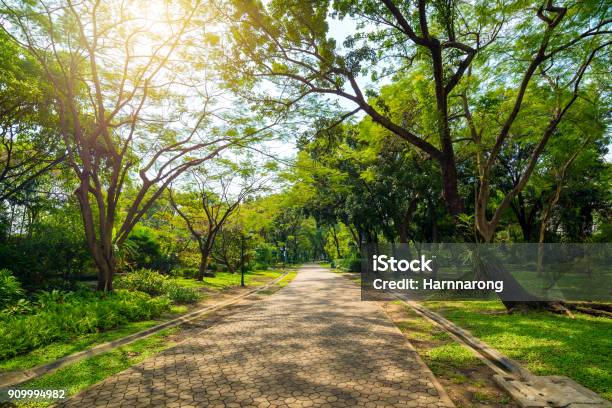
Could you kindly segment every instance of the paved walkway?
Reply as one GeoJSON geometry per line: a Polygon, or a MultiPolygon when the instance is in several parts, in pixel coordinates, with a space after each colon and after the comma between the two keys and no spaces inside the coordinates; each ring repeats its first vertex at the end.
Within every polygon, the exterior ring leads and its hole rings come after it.
{"type": "Polygon", "coordinates": [[[447,396],[441,395],[428,368],[422,364],[409,344],[375,303],[361,301],[359,288],[344,278],[319,267],[308,266],[301,269],[297,277],[285,288],[249,309],[233,315],[220,324],[80,393],[61,406],[68,407],[241,407],[421,407],[432,408],[453,406],[447,396]]]}

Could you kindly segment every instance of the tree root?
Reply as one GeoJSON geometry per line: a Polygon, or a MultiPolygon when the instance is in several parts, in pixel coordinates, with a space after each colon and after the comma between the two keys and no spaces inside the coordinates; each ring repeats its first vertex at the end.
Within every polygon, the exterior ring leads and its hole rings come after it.
{"type": "Polygon", "coordinates": [[[567,308],[573,310],[590,315],[598,317],[603,317],[612,318],[611,305],[607,304],[602,304],[591,302],[568,302],[564,304],[567,308]]]}
{"type": "Polygon", "coordinates": [[[612,318],[612,304],[589,302],[574,302],[552,301],[534,301],[530,302],[512,302],[506,305],[509,313],[536,311],[548,311],[557,314],[563,314],[569,316],[567,317],[575,318],[573,311],[582,313],[598,317],[603,317],[612,318]]]}
{"type": "Polygon", "coordinates": [[[506,304],[509,313],[521,312],[538,311],[548,311],[557,314],[564,314],[574,319],[574,316],[570,310],[563,302],[549,301],[532,301],[530,302],[513,302],[510,304],[506,304]]]}

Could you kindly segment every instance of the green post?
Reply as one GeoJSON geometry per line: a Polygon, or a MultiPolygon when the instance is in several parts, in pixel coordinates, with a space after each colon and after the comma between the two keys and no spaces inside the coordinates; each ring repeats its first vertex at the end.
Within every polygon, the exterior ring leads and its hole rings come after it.
{"type": "Polygon", "coordinates": [[[245,241],[244,233],[241,233],[241,287],[245,287],[244,272],[245,274],[244,259],[244,239],[245,241]]]}

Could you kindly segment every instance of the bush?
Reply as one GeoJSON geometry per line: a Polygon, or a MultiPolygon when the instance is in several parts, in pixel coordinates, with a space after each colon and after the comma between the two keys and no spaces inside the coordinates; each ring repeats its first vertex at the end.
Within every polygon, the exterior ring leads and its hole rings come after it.
{"type": "Polygon", "coordinates": [[[26,288],[40,288],[52,279],[63,279],[88,274],[90,270],[91,258],[84,240],[83,228],[73,222],[80,219],[79,214],[75,219],[71,215],[63,214],[59,219],[49,223],[44,221],[35,225],[31,235],[10,236],[0,239],[0,269],[8,267],[26,288]]]}
{"type": "Polygon", "coordinates": [[[348,257],[344,258],[336,259],[332,261],[332,267],[336,267],[349,272],[361,272],[361,259],[358,253],[351,253],[348,257]]]}
{"type": "Polygon", "coordinates": [[[12,272],[7,269],[0,269],[0,310],[1,310],[17,302],[21,298],[23,297],[24,293],[22,286],[18,279],[13,276],[12,272]]]}
{"type": "Polygon", "coordinates": [[[258,262],[253,262],[255,263],[249,263],[247,269],[248,270],[252,271],[263,270],[267,269],[270,266],[266,264],[258,262]]]}
{"type": "Polygon", "coordinates": [[[138,291],[146,293],[153,296],[162,295],[166,295],[172,301],[176,303],[194,303],[199,299],[199,295],[197,291],[191,288],[186,288],[178,285],[159,273],[148,269],[141,269],[129,273],[116,280],[115,287],[132,291],[138,291]]]}
{"type": "Polygon", "coordinates": [[[155,296],[165,293],[164,287],[167,277],[149,269],[143,268],[128,273],[125,275],[118,277],[115,282],[115,288],[143,292],[155,296]]]}
{"type": "Polygon", "coordinates": [[[134,268],[149,268],[168,272],[176,265],[178,260],[172,255],[167,253],[162,247],[162,239],[154,229],[142,226],[137,226],[130,234],[125,244],[130,248],[126,253],[126,257],[125,261],[134,268]]]}
{"type": "Polygon", "coordinates": [[[172,275],[175,276],[183,277],[188,278],[193,278],[197,275],[198,271],[198,268],[190,267],[182,267],[184,268],[180,268],[173,270],[172,275]]]}
{"type": "Polygon", "coordinates": [[[7,316],[31,313],[34,309],[34,306],[29,300],[21,298],[17,302],[5,307],[5,308],[0,311],[0,316],[7,316]]]}
{"type": "Polygon", "coordinates": [[[180,286],[171,282],[166,282],[164,287],[166,294],[171,301],[177,303],[194,303],[198,301],[200,297],[198,292],[192,288],[188,288],[180,286]]]}
{"type": "Polygon", "coordinates": [[[164,296],[153,298],[146,293],[135,291],[118,290],[113,293],[101,293],[82,290],[77,292],[42,292],[37,297],[37,306],[31,314],[23,315],[11,315],[3,314],[0,318],[0,359],[12,357],[59,340],[67,340],[82,334],[96,332],[113,328],[131,321],[137,321],[149,319],[159,316],[170,308],[170,300],[164,296]]]}

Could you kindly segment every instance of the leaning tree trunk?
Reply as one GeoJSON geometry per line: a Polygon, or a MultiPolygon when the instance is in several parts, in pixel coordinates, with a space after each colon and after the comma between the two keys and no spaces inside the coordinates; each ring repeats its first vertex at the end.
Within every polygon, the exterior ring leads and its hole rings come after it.
{"type": "Polygon", "coordinates": [[[477,250],[475,255],[475,271],[477,275],[483,276],[489,280],[500,281],[504,281],[504,290],[497,294],[500,300],[509,311],[519,308],[529,308],[533,302],[539,302],[538,298],[527,291],[502,264],[496,257],[484,256],[477,250]]]}
{"type": "MultiPolygon", "coordinates": [[[[569,313],[562,303],[553,301],[544,300],[530,293],[495,256],[490,254],[484,258],[477,249],[475,256],[475,270],[477,274],[491,280],[500,280],[504,282],[504,290],[496,295],[500,300],[509,312],[524,310],[547,310],[556,313],[569,313]]],[[[489,238],[485,243],[491,243],[489,238]]]]}

